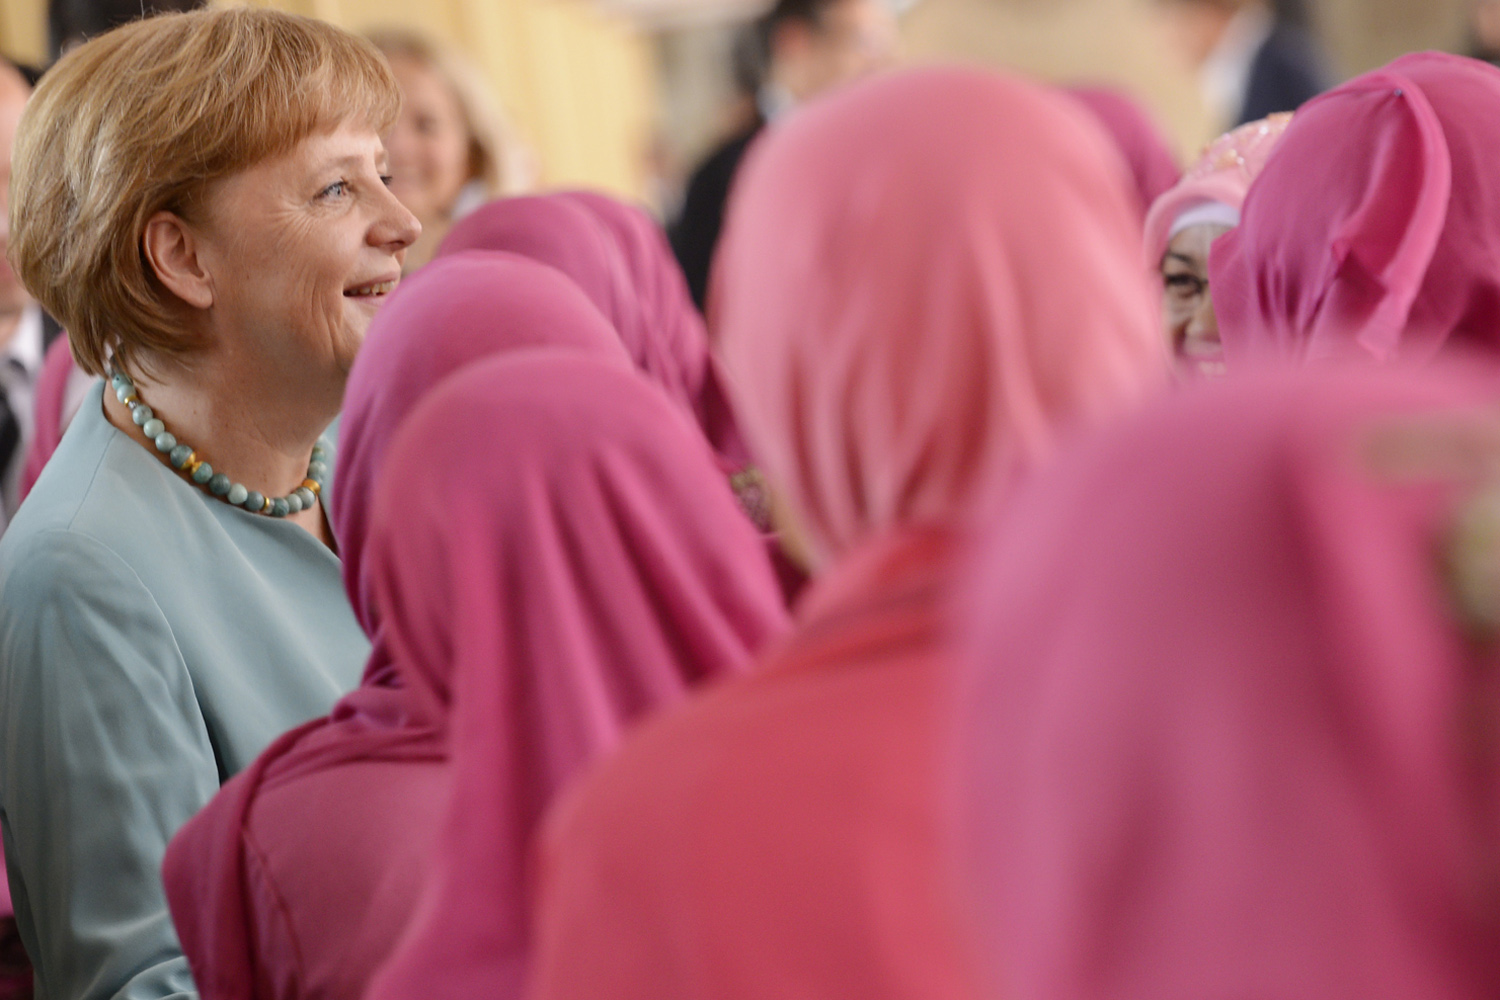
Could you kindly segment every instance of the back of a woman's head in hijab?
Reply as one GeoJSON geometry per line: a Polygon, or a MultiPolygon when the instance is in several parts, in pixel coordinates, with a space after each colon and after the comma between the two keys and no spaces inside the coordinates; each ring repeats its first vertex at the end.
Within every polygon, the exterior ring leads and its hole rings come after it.
{"type": "Polygon", "coordinates": [[[1239,227],[1216,242],[1211,253],[1210,282],[1226,358],[1232,370],[1257,358],[1296,363],[1334,359],[1426,361],[1450,344],[1500,352],[1500,171],[1500,69],[1474,60],[1438,53],[1408,55],[1323,95],[1301,108],[1246,200],[1239,227]]]}
{"type": "Polygon", "coordinates": [[[468,740],[513,742],[519,753],[577,763],[602,727],[611,743],[627,717],[680,698],[690,684],[740,671],[785,622],[784,604],[758,534],[740,511],[705,442],[657,388],[620,366],[554,350],[513,353],[471,366],[430,393],[398,433],[380,478],[372,517],[369,566],[383,627],[406,679],[445,704],[468,671],[477,686],[463,689],[490,729],[468,740]]]}
{"type": "Polygon", "coordinates": [[[365,571],[365,552],[376,479],[393,436],[412,409],[437,383],[462,367],[493,355],[531,348],[557,349],[599,358],[625,369],[630,363],[609,323],[574,284],[552,269],[516,255],[477,251],[453,255],[433,263],[407,279],[374,319],[350,375],[339,432],[339,485],[330,498],[329,518],[339,542],[346,588],[362,626],[373,638],[377,625],[365,571]]]}
{"type": "Polygon", "coordinates": [[[1073,451],[1031,479],[1008,504],[971,584],[970,684],[959,697],[969,849],[983,944],[998,977],[994,996],[1018,1000],[1188,1000],[1236,997],[1474,1000],[1500,993],[1500,690],[1495,629],[1500,622],[1500,493],[1484,482],[1500,468],[1499,392],[1487,374],[1441,364],[1420,372],[1400,368],[1258,374],[1193,389],[1073,451]]]}
{"type": "Polygon", "coordinates": [[[818,569],[862,543],[909,526],[962,522],[989,489],[1004,487],[1076,426],[1107,418],[1141,398],[1164,379],[1167,364],[1153,291],[1139,262],[1140,219],[1125,165],[1089,112],[1066,96],[1024,81],[978,70],[930,69],[891,74],[818,101],[761,138],[738,175],[714,272],[709,311],[746,438],[818,569]]]}

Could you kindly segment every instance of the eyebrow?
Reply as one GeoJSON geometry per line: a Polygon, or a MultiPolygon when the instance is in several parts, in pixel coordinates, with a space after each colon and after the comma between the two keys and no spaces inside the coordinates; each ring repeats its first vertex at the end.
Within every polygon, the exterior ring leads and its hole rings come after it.
{"type": "Polygon", "coordinates": [[[1166,260],[1174,260],[1179,262],[1185,266],[1192,268],[1196,268],[1198,264],[1196,260],[1178,252],[1169,252],[1166,255],[1166,260]]]}

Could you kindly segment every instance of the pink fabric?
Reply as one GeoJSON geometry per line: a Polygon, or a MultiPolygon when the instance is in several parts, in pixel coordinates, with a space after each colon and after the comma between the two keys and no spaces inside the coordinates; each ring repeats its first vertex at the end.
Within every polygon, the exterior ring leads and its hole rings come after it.
{"type": "Polygon", "coordinates": [[[33,437],[27,453],[20,486],[20,495],[23,500],[29,492],[60,442],[64,428],[63,415],[69,379],[76,367],[69,349],[67,335],[56,337],[47,352],[34,389],[35,419],[33,437]]]}
{"type": "Polygon", "coordinates": [[[1360,77],[1303,106],[1245,202],[1241,227],[1214,243],[1209,276],[1226,359],[1232,368],[1259,356],[1293,364],[1347,357],[1376,362],[1429,359],[1450,343],[1497,351],[1500,342],[1500,176],[1500,70],[1472,59],[1424,52],[1399,59],[1383,69],[1360,77]]]}
{"type": "Polygon", "coordinates": [[[457,223],[440,245],[439,256],[468,249],[502,250],[525,256],[556,268],[576,282],[613,325],[636,366],[696,421],[731,472],[745,465],[748,457],[722,392],[704,329],[662,232],[644,213],[598,194],[572,192],[501,199],[484,206],[457,223]]]}
{"type": "MultiPolygon", "coordinates": [[[[1210,997],[1472,1000],[1500,995],[1500,689],[1492,641],[1475,641],[1460,624],[1443,564],[1458,508],[1495,469],[1497,382],[1489,368],[1462,372],[1355,371],[1283,374],[1197,388],[1058,463],[1015,497],[972,585],[974,679],[960,694],[972,870],[960,882],[978,890],[997,996],[1026,1000],[1199,1000],[1210,997]],[[1486,440],[1481,461],[1434,441],[1486,440]]],[[[1477,555],[1494,566],[1494,545],[1477,555]]]]}
{"type": "Polygon", "coordinates": [[[1176,184],[1182,176],[1182,170],[1159,126],[1148,111],[1124,93],[1108,87],[1070,87],[1065,92],[1086,106],[1114,140],[1128,167],[1135,186],[1139,209],[1142,218],[1157,199],[1176,184]]]}
{"type": "Polygon", "coordinates": [[[1145,246],[1148,266],[1158,268],[1169,246],[1171,229],[1185,212],[1212,202],[1240,211],[1251,186],[1263,170],[1292,120],[1292,114],[1280,114],[1241,126],[1211,143],[1198,160],[1175,186],[1154,201],[1146,218],[1145,246]]]}
{"type": "Polygon", "coordinates": [[[757,534],[738,509],[699,433],[658,390],[636,377],[592,360],[558,356],[499,359],[453,378],[415,413],[393,446],[375,505],[372,563],[393,654],[434,697],[452,702],[453,802],[433,857],[433,878],[401,949],[373,983],[369,997],[518,997],[529,941],[527,848],[542,811],[558,790],[590,760],[616,746],[630,721],[681,699],[690,685],[743,670],[752,654],[784,629],[785,611],[757,534]]]}
{"type": "Polygon", "coordinates": [[[390,441],[413,408],[442,379],[471,363],[502,353],[541,348],[587,356],[630,370],[609,324],[573,285],[547,267],[511,255],[475,252],[444,259],[407,278],[373,322],[349,382],[340,434],[339,475],[328,513],[342,547],[346,586],[359,619],[375,644],[362,686],[338,703],[329,717],[308,723],[278,739],[175,836],[162,866],[172,916],[204,1000],[310,996],[357,1000],[411,917],[446,794],[446,704],[387,654],[369,566],[371,504],[390,441]]]}
{"type": "Polygon", "coordinates": [[[896,525],[951,520],[968,512],[986,487],[1000,487],[1052,447],[1068,428],[1116,413],[1123,402],[1141,398],[1167,368],[1154,289],[1139,264],[1140,225],[1115,156],[1094,122],[1069,99],[987,74],[931,71],[860,89],[860,98],[810,107],[753,150],[728,211],[710,306],[746,433],[770,480],[781,488],[819,566],[896,525]],[[878,157],[885,142],[901,147],[878,157]],[[1015,155],[1022,136],[1028,155],[1015,155]]]}
{"type": "Polygon", "coordinates": [[[1044,456],[1070,428],[1114,415],[1164,381],[1167,361],[1154,325],[1152,291],[1139,263],[1139,230],[1118,158],[1084,110],[1054,91],[976,70],[904,72],[855,85],[806,108],[762,139],[737,180],[711,300],[747,434],[818,557],[822,572],[798,607],[793,632],[753,673],[658,721],[592,774],[553,816],[543,843],[541,913],[531,1000],[746,1000],[776,997],[963,1000],[974,995],[973,969],[940,873],[945,831],[939,796],[948,659],[943,644],[948,582],[974,507],[1044,456]]]}
{"type": "Polygon", "coordinates": [[[593,191],[569,191],[560,196],[586,208],[604,228],[623,257],[638,309],[628,322],[622,319],[622,338],[639,366],[674,398],[685,403],[730,472],[746,466],[750,460],[724,390],[717,362],[713,358],[701,315],[692,300],[686,280],[662,228],[643,209],[593,191]]]}

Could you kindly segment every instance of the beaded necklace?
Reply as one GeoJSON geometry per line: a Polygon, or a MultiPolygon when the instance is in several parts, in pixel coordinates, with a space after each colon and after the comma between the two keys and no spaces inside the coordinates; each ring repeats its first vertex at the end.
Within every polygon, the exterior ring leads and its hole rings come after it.
{"type": "Polygon", "coordinates": [[[297,489],[283,497],[271,497],[231,481],[228,476],[215,472],[211,465],[198,459],[195,452],[189,445],[178,442],[174,435],[167,431],[164,424],[140,398],[133,380],[123,372],[112,370],[111,384],[119,401],[129,407],[133,422],[180,473],[215,497],[253,513],[279,518],[313,507],[322,491],[328,474],[328,444],[321,437],[313,449],[304,481],[297,489]]]}

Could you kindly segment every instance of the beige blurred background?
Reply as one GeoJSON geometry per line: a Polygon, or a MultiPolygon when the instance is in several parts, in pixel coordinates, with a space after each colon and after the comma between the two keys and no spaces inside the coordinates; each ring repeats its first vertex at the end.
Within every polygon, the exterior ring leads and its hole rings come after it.
{"type": "MultiPolygon", "coordinates": [[[[265,5],[317,16],[356,30],[386,26],[414,26],[453,42],[476,62],[535,153],[544,185],[594,185],[664,205],[686,169],[730,127],[733,112],[729,54],[734,27],[761,10],[756,0],[256,0],[265,5]]],[[[904,46],[910,60],[960,59],[1022,70],[1049,80],[1117,84],[1151,107],[1185,158],[1212,136],[1193,76],[1174,56],[1156,0],[920,0],[903,17],[904,46]]],[[[1465,49],[1465,0],[1309,0],[1315,29],[1344,78],[1380,64],[1402,52],[1423,48],[1465,49]]],[[[45,54],[45,0],[0,0],[0,52],[38,64],[45,54]]]]}

